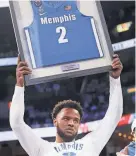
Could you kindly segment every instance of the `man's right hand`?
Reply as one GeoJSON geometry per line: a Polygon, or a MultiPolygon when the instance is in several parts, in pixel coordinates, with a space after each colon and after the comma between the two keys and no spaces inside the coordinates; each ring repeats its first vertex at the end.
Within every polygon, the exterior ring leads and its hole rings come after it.
{"type": "Polygon", "coordinates": [[[126,155],[120,152],[117,152],[116,155],[119,156],[128,156],[130,155],[126,155]]]}
{"type": "Polygon", "coordinates": [[[31,69],[29,69],[27,63],[22,61],[21,60],[19,55],[18,57],[18,61],[16,71],[16,85],[20,87],[23,87],[24,85],[24,75],[32,74],[30,73],[32,72],[31,69]]]}

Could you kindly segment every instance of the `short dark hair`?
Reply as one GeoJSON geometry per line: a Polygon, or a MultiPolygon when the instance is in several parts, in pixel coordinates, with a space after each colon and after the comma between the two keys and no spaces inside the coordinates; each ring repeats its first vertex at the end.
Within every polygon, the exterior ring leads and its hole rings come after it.
{"type": "Polygon", "coordinates": [[[58,102],[53,109],[52,114],[52,119],[55,119],[58,113],[64,108],[71,108],[75,109],[79,112],[80,116],[80,120],[81,118],[82,120],[83,112],[82,108],[79,102],[71,100],[64,100],[59,102],[58,102]]]}

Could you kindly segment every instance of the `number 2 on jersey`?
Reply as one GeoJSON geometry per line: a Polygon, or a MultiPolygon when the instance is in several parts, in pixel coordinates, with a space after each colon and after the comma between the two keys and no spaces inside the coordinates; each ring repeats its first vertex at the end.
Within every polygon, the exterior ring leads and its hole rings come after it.
{"type": "Polygon", "coordinates": [[[57,27],[56,29],[56,33],[61,33],[59,38],[58,41],[60,43],[67,43],[68,41],[69,40],[65,38],[66,34],[66,30],[65,27],[57,27]]]}

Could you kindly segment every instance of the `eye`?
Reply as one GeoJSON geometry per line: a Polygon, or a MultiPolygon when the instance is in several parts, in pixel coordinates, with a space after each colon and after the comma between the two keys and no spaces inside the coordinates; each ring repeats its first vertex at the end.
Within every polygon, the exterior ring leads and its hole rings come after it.
{"type": "Polygon", "coordinates": [[[64,117],[63,120],[68,121],[68,118],[66,117],[64,117]]]}
{"type": "Polygon", "coordinates": [[[78,118],[77,120],[76,118],[74,121],[75,124],[78,124],[79,122],[78,118]]]}

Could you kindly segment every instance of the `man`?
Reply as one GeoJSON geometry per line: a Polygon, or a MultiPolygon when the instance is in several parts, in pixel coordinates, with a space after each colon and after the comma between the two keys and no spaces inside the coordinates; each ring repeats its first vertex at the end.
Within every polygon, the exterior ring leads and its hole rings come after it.
{"type": "Polygon", "coordinates": [[[81,139],[75,141],[75,137],[76,137],[82,116],[82,109],[79,103],[71,100],[67,100],[60,102],[54,107],[52,115],[54,124],[57,130],[56,135],[56,140],[54,143],[50,143],[47,141],[43,140],[35,135],[30,127],[26,125],[23,119],[24,113],[24,74],[30,74],[31,70],[28,68],[27,63],[19,61],[16,72],[16,77],[17,81],[13,98],[10,110],[10,124],[20,143],[25,150],[29,156],[90,156],[88,155],[94,156],[98,156],[105,145],[111,136],[117,125],[122,115],[123,106],[122,93],[120,82],[120,75],[123,67],[117,54],[113,56],[112,69],[113,69],[110,73],[110,90],[109,107],[105,116],[98,127],[96,131],[90,133],[81,139]]]}
{"type": "Polygon", "coordinates": [[[135,143],[136,139],[136,119],[134,119],[134,120],[131,127],[131,133],[134,137],[134,141],[130,142],[131,143],[124,148],[124,149],[119,152],[117,152],[117,156],[136,156],[136,141],[135,143]]]}

